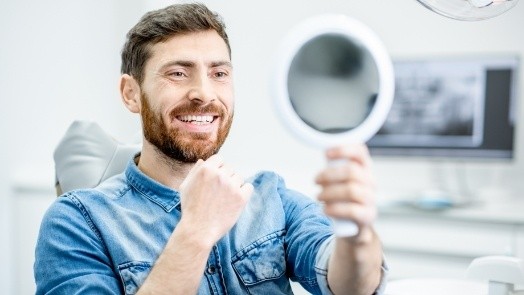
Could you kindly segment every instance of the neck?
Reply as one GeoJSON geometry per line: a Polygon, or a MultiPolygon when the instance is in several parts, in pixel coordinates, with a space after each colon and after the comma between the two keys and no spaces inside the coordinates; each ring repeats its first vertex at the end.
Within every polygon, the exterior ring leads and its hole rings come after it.
{"type": "Polygon", "coordinates": [[[140,157],[137,164],[138,167],[143,173],[162,184],[174,189],[179,189],[179,187],[195,163],[186,163],[171,159],[157,149],[146,141],[144,141],[140,157]]]}

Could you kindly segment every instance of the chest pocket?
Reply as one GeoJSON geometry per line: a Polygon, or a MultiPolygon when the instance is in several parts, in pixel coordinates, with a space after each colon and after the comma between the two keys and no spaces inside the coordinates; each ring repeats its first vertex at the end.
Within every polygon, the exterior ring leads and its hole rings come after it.
{"type": "Polygon", "coordinates": [[[152,264],[148,262],[138,262],[130,262],[119,265],[118,268],[122,283],[123,283],[124,289],[126,295],[135,295],[139,288],[143,283],[151,270],[152,264]]]}
{"type": "Polygon", "coordinates": [[[286,232],[282,230],[271,234],[260,239],[238,252],[232,259],[232,265],[236,273],[240,280],[246,288],[249,294],[292,294],[289,281],[285,275],[286,267],[284,240],[283,234],[286,232]]]}

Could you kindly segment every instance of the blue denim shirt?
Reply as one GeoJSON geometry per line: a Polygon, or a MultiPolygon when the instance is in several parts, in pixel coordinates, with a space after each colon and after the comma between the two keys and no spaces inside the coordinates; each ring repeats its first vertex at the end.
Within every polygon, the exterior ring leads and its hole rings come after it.
{"type": "MultiPolygon", "coordinates": [[[[36,249],[36,258],[34,268],[38,294],[135,294],[149,273],[181,217],[179,193],[159,183],[142,173],[132,159],[123,173],[109,179],[94,189],[76,190],[62,195],[48,210],[42,222],[36,249]]],[[[275,173],[263,172],[250,179],[255,189],[253,195],[234,227],[215,244],[209,256],[197,294],[292,294],[289,280],[297,281],[312,294],[330,294],[327,284],[327,265],[333,242],[330,222],[313,200],[285,187],[283,180],[275,173]]]]}

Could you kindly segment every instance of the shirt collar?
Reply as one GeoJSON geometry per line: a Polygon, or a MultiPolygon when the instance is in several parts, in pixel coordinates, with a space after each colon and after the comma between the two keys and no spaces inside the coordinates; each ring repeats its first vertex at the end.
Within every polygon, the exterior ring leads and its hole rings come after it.
{"type": "Polygon", "coordinates": [[[143,173],[137,166],[135,162],[135,158],[140,155],[139,153],[129,161],[126,168],[125,173],[128,183],[142,195],[154,203],[161,207],[167,212],[169,212],[180,205],[180,199],[179,192],[172,189],[160,183],[143,173]]]}

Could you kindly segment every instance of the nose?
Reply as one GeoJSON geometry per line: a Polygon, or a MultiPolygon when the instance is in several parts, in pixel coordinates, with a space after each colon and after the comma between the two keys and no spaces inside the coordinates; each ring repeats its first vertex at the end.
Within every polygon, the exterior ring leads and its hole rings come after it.
{"type": "Polygon", "coordinates": [[[200,75],[195,77],[192,84],[188,94],[188,99],[194,102],[199,102],[202,104],[206,104],[216,99],[216,95],[213,87],[211,79],[205,75],[200,75]]]}

